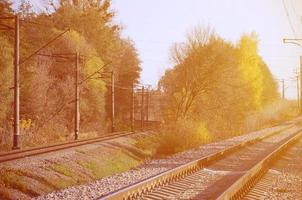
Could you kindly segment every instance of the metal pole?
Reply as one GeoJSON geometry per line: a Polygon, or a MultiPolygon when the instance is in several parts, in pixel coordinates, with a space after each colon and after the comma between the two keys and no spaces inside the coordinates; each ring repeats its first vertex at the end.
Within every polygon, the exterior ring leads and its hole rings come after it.
{"type": "Polygon", "coordinates": [[[79,54],[77,51],[76,56],[76,62],[75,79],[75,129],[74,136],[76,141],[78,138],[79,133],[80,119],[80,104],[79,99],[80,101],[79,88],[79,54]]]}
{"type": "Polygon", "coordinates": [[[134,132],[134,96],[135,98],[134,93],[134,83],[132,83],[132,89],[131,104],[131,131],[134,132]]]}
{"type": "Polygon", "coordinates": [[[148,113],[149,109],[149,94],[150,92],[148,88],[146,91],[146,121],[148,125],[149,117],[149,111],[148,113]]]}
{"type": "Polygon", "coordinates": [[[142,89],[141,94],[142,92],[141,99],[141,129],[143,129],[144,123],[144,86],[142,86],[142,89]]]}
{"type": "Polygon", "coordinates": [[[13,141],[13,145],[12,149],[20,149],[19,139],[20,131],[20,127],[19,123],[20,119],[20,94],[19,75],[19,41],[19,17],[18,13],[15,17],[15,29],[14,58],[14,130],[13,141]]]}
{"type": "Polygon", "coordinates": [[[299,102],[300,104],[300,100],[298,99],[300,99],[299,88],[299,76],[296,76],[297,80],[297,86],[296,84],[297,90],[297,103],[298,109],[300,107],[299,102]]]}
{"type": "Polygon", "coordinates": [[[285,97],[285,83],[283,78],[282,80],[282,98],[284,101],[285,97]]]}
{"type": "Polygon", "coordinates": [[[111,113],[111,132],[114,132],[115,130],[115,93],[114,86],[115,88],[114,77],[114,73],[112,70],[111,75],[111,110],[112,108],[111,113]]]}
{"type": "Polygon", "coordinates": [[[299,98],[300,106],[300,114],[302,114],[302,56],[300,56],[300,100],[299,98]]]}

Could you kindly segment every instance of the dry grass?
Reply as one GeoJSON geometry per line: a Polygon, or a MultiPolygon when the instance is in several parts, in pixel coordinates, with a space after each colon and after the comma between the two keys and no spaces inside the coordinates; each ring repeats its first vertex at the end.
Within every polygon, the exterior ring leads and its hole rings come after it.
{"type": "Polygon", "coordinates": [[[172,154],[196,147],[200,146],[202,144],[210,142],[213,139],[204,124],[200,122],[189,121],[180,121],[167,125],[161,129],[161,132],[157,135],[157,139],[152,141],[156,141],[157,147],[155,153],[157,155],[168,155],[172,154]]]}
{"type": "MultiPolygon", "coordinates": [[[[2,169],[0,173],[1,173],[0,180],[0,186],[2,183],[5,187],[10,188],[12,188],[18,190],[31,196],[36,196],[39,194],[35,191],[30,187],[29,187],[27,182],[23,175],[18,171],[8,169],[4,170],[2,169]]],[[[0,199],[2,195],[3,194],[1,194],[0,199]]]]}
{"type": "Polygon", "coordinates": [[[247,118],[246,123],[246,132],[248,132],[256,130],[263,128],[272,126],[281,122],[284,121],[288,120],[297,116],[299,112],[296,101],[286,100],[282,100],[275,102],[265,107],[262,111],[255,113],[253,113],[247,118]]]}
{"type": "MultiPolygon", "coordinates": [[[[169,155],[189,149],[191,149],[207,143],[235,136],[232,134],[224,134],[224,137],[222,137],[218,134],[211,133],[202,122],[191,121],[189,120],[184,120],[169,124],[162,127],[161,132],[155,136],[149,136],[145,138],[140,139],[136,144],[137,147],[144,150],[146,149],[150,152],[151,156],[158,156],[169,155]]],[[[259,112],[250,114],[246,120],[246,123],[241,125],[240,131],[237,131],[237,135],[257,130],[275,125],[283,121],[285,121],[297,116],[298,112],[297,105],[297,101],[289,101],[278,101],[264,108],[259,112]]],[[[214,131],[225,133],[231,132],[227,130],[222,131],[216,130],[214,131]]],[[[213,123],[218,123],[214,121],[213,123]]],[[[220,127],[219,125],[216,127],[220,127]]]]}

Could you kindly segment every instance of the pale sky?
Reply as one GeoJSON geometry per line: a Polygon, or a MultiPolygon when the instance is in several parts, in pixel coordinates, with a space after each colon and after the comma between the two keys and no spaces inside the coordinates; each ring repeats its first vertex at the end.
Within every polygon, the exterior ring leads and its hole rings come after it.
{"type": "Polygon", "coordinates": [[[157,82],[166,69],[171,66],[169,49],[174,42],[181,42],[185,41],[187,32],[197,25],[209,25],[215,30],[217,34],[226,39],[234,42],[238,40],[243,33],[248,33],[254,31],[258,34],[260,40],[259,47],[259,51],[264,60],[270,68],[274,76],[279,79],[286,79],[286,96],[292,98],[296,98],[295,82],[289,79],[294,76],[294,69],[299,68],[299,57],[302,52],[302,48],[291,44],[283,44],[281,40],[285,37],[290,38],[302,36],[302,0],[283,0],[288,11],[288,18],[282,0],[113,0],[112,7],[117,13],[117,21],[124,25],[123,36],[128,36],[133,39],[136,45],[142,64],[143,71],[141,76],[142,82],[156,86],[157,82]],[[290,27],[289,20],[291,21],[294,31],[290,27]]]}
{"type": "MultiPolygon", "coordinates": [[[[203,25],[212,27],[216,33],[227,40],[234,42],[238,40],[243,33],[249,33],[253,31],[257,33],[260,39],[259,48],[260,54],[268,65],[274,76],[279,79],[286,79],[286,96],[289,98],[296,98],[296,83],[290,79],[294,76],[294,70],[299,68],[299,57],[302,53],[302,47],[291,44],[282,44],[282,38],[302,38],[302,0],[112,0],[112,9],[116,11],[117,15],[115,21],[122,24],[124,28],[123,33],[123,37],[130,37],[135,43],[142,65],[142,69],[141,82],[156,86],[159,79],[164,73],[165,69],[172,66],[169,49],[173,43],[185,41],[186,35],[195,25],[203,25]]],[[[44,0],[30,0],[36,7],[40,7],[44,0]]],[[[19,0],[14,0],[16,4],[19,0]]]]}

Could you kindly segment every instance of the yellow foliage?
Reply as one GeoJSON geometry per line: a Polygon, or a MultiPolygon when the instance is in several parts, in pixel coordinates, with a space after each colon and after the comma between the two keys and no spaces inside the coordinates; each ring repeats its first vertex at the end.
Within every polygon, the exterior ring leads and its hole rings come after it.
{"type": "Polygon", "coordinates": [[[78,52],[81,50],[82,52],[82,50],[81,46],[82,47],[86,45],[86,42],[83,36],[82,36],[77,32],[73,30],[71,30],[69,31],[67,36],[69,40],[72,45],[75,45],[75,51],[79,51],[78,52]]]}
{"type": "Polygon", "coordinates": [[[21,119],[20,121],[21,129],[23,130],[27,130],[31,127],[32,123],[32,120],[30,119],[21,119]]]}
{"type": "Polygon", "coordinates": [[[252,103],[255,107],[255,109],[260,110],[262,107],[262,95],[264,87],[263,84],[263,74],[261,70],[260,61],[260,59],[257,52],[257,38],[254,33],[249,36],[247,35],[242,36],[242,37],[239,43],[239,70],[244,81],[244,84],[249,85],[249,86],[251,90],[252,99],[252,103]]]}
{"type": "Polygon", "coordinates": [[[197,127],[197,136],[199,140],[205,143],[207,143],[213,140],[212,139],[212,138],[208,130],[203,122],[200,122],[198,126],[197,127]]]}
{"type": "MultiPolygon", "coordinates": [[[[84,71],[87,76],[94,73],[96,71],[101,68],[104,64],[100,57],[94,56],[90,57],[89,57],[85,63],[85,66],[84,71]]],[[[106,87],[105,86],[104,81],[103,81],[99,78],[97,79],[90,79],[89,82],[90,88],[96,88],[100,91],[104,91],[106,87]]],[[[94,76],[97,77],[101,76],[98,74],[94,76]]]]}
{"type": "MultiPolygon", "coordinates": [[[[74,49],[80,53],[80,55],[89,55],[89,57],[84,57],[81,67],[83,69],[84,73],[85,76],[89,76],[95,72],[104,65],[104,64],[101,58],[93,47],[89,45],[84,37],[76,31],[74,30],[70,30],[66,36],[65,39],[66,39],[68,44],[72,46],[71,50],[72,49],[74,49]]],[[[88,85],[89,83],[90,88],[97,88],[98,91],[103,91],[105,90],[105,86],[104,82],[100,79],[93,79],[93,78],[88,80],[88,85]]],[[[94,77],[100,76],[97,74],[94,77]]]]}

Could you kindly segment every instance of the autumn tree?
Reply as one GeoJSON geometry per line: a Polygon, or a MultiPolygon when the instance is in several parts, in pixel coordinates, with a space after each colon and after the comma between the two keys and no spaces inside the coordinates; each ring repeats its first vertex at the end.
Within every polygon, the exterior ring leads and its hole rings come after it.
{"type": "MultiPolygon", "coordinates": [[[[127,96],[131,93],[130,88],[133,82],[137,82],[140,74],[140,62],[133,43],[130,39],[122,38],[120,34],[120,26],[113,22],[115,14],[111,9],[109,0],[97,1],[75,1],[63,0],[56,4],[50,0],[46,3],[45,12],[37,13],[27,1],[23,1],[18,11],[21,17],[20,26],[20,57],[22,62],[20,66],[21,102],[21,129],[23,145],[34,145],[71,138],[74,127],[74,87],[75,62],[74,53],[79,52],[81,56],[80,63],[80,96],[81,126],[82,135],[95,136],[106,131],[106,121],[110,121],[109,105],[110,81],[100,77],[103,71],[114,71],[116,78],[116,84],[130,89],[126,91],[116,89],[117,116],[121,118],[128,118],[122,115],[131,109],[127,96]],[[43,49],[34,56],[24,62],[23,60],[42,46],[67,29],[70,30],[43,49]],[[57,53],[69,58],[56,57],[57,53]],[[85,79],[97,71],[99,72],[92,77],[85,79]]],[[[12,110],[12,93],[9,89],[12,83],[13,41],[13,34],[6,32],[1,32],[0,37],[1,70],[0,78],[1,92],[0,107],[1,113],[0,120],[9,125],[1,125],[1,135],[4,129],[7,133],[6,138],[10,138],[11,134],[8,128],[11,124],[12,110]]],[[[13,14],[10,4],[0,2],[1,13],[13,14]]],[[[0,143],[2,147],[7,143],[2,138],[0,143]]]]}
{"type": "MultiPolygon", "coordinates": [[[[115,88],[116,92],[116,96],[115,100],[116,104],[116,110],[117,122],[120,121],[123,123],[129,118],[131,108],[129,98],[127,98],[131,93],[132,82],[137,82],[141,71],[140,64],[137,53],[131,40],[121,38],[120,33],[120,27],[112,22],[115,13],[110,10],[110,1],[106,0],[98,3],[91,1],[72,2],[68,1],[61,1],[61,6],[56,11],[52,17],[57,28],[62,29],[70,27],[83,35],[89,44],[95,48],[97,53],[102,59],[106,65],[105,71],[109,72],[113,71],[116,79],[115,81],[116,85],[122,86],[125,88],[129,88],[129,90],[121,89],[118,87],[115,88]]],[[[110,119],[111,107],[111,101],[110,94],[106,92],[106,107],[107,119],[110,119]]],[[[110,80],[107,80],[108,84],[107,90],[110,90],[110,80]]],[[[126,124],[129,124],[127,120],[126,124]]]]}
{"type": "MultiPolygon", "coordinates": [[[[12,122],[11,118],[13,105],[12,104],[13,94],[11,89],[13,85],[13,49],[12,38],[8,35],[11,31],[9,30],[5,31],[1,29],[0,36],[0,125],[0,144],[6,144],[10,138],[8,137],[10,133],[12,122]]],[[[8,16],[12,14],[11,4],[6,1],[0,1],[0,10],[1,16],[8,16]]],[[[5,26],[11,26],[13,23],[9,20],[1,20],[0,24],[6,25],[0,27],[5,28],[5,26]]]]}
{"type": "Polygon", "coordinates": [[[175,61],[175,65],[172,69],[168,69],[165,74],[161,79],[159,85],[165,96],[165,101],[168,102],[165,110],[166,121],[173,121],[186,120],[201,121],[205,123],[210,132],[217,134],[222,131],[227,131],[232,134],[237,134],[243,131],[246,118],[250,112],[261,110],[263,106],[273,101],[278,97],[277,90],[277,85],[266,65],[258,54],[257,47],[257,39],[255,35],[243,35],[237,45],[227,42],[215,34],[208,28],[196,28],[189,34],[186,43],[176,44],[172,50],[172,57],[175,61]]]}

